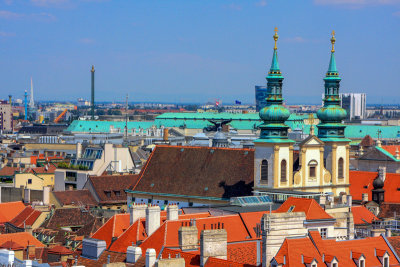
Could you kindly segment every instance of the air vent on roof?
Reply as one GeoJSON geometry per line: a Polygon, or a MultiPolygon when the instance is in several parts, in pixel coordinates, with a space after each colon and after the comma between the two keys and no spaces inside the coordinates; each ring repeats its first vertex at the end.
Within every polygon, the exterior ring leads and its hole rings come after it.
{"type": "Polygon", "coordinates": [[[364,186],[362,187],[366,189],[368,188],[368,185],[366,185],[364,186]]]}
{"type": "Polygon", "coordinates": [[[210,153],[214,153],[214,149],[212,149],[211,148],[210,153]]]}
{"type": "Polygon", "coordinates": [[[184,150],[184,148],[180,148],[182,149],[179,151],[183,152],[184,150]]]}
{"type": "Polygon", "coordinates": [[[400,191],[400,188],[397,188],[397,191],[400,191]]]}

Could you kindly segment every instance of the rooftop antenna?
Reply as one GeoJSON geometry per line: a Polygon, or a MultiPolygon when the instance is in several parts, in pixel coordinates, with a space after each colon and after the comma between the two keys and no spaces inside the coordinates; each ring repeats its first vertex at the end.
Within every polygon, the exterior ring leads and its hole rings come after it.
{"type": "Polygon", "coordinates": [[[94,65],[92,65],[91,74],[91,119],[94,120],[94,96],[95,98],[94,93],[94,76],[95,72],[94,65]]]}

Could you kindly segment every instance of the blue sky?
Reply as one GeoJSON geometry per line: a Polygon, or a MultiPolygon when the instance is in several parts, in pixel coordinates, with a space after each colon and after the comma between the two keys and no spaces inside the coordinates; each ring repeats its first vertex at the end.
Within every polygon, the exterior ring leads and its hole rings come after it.
{"type": "Polygon", "coordinates": [[[273,49],[273,28],[279,27],[278,51],[280,66],[284,76],[284,98],[290,103],[320,103],[323,86],[323,77],[328,67],[330,52],[330,32],[336,30],[336,55],[337,65],[342,78],[341,92],[367,92],[367,103],[400,103],[400,0],[265,0],[248,1],[202,0],[192,1],[108,0],[0,0],[0,98],[5,98],[10,94],[21,99],[25,89],[29,89],[31,75],[34,83],[35,98],[42,100],[74,100],[79,97],[90,98],[90,68],[93,63],[96,69],[96,99],[100,101],[123,101],[128,92],[130,101],[200,102],[221,99],[225,104],[238,99],[244,102],[254,102],[254,85],[264,85],[266,73],[270,65],[273,49]]]}

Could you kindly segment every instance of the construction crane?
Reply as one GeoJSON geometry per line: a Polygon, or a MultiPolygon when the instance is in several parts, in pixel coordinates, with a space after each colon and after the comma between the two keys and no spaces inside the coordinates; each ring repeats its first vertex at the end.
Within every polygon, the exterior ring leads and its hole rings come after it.
{"type": "Polygon", "coordinates": [[[69,109],[65,109],[54,121],[54,123],[58,123],[61,119],[66,113],[68,110],[69,109]]]}

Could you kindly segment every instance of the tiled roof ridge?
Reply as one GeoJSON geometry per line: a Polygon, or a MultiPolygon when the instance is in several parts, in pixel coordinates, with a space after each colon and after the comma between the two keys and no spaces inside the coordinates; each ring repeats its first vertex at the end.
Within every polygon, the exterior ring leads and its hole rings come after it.
{"type": "MultiPolygon", "coordinates": [[[[34,215],[32,214],[34,214],[36,210],[32,208],[29,206],[32,210],[27,218],[25,218],[24,223],[32,216],[34,215]]],[[[41,213],[40,210],[39,212],[41,213]]]]}
{"type": "Polygon", "coordinates": [[[152,152],[146,162],[144,167],[142,167],[141,171],[140,171],[138,180],[137,180],[135,185],[131,185],[133,186],[129,189],[133,190],[135,189],[141,180],[145,171],[146,170],[150,163],[151,159],[155,153],[156,150],[158,146],[155,146],[154,150],[152,152]]]}

